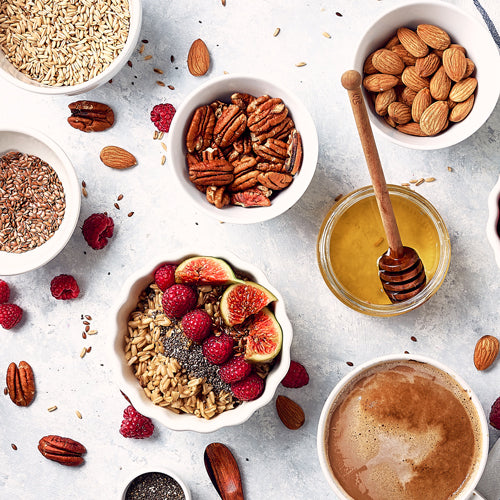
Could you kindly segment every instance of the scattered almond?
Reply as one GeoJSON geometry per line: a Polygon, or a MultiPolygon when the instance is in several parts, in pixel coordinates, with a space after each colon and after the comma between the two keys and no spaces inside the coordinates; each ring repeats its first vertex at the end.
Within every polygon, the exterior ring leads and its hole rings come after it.
{"type": "Polygon", "coordinates": [[[283,423],[288,429],[295,430],[299,429],[303,425],[305,421],[305,415],[303,409],[299,405],[289,398],[285,396],[279,395],[276,400],[276,407],[278,415],[283,423]]]}
{"type": "Polygon", "coordinates": [[[495,337],[490,335],[486,335],[481,337],[476,344],[474,352],[474,364],[477,370],[481,371],[487,369],[495,360],[499,352],[500,345],[499,340],[495,337]]]}
{"type": "Polygon", "coordinates": [[[137,160],[132,154],[125,150],[119,147],[115,146],[107,146],[101,150],[100,157],[101,161],[107,166],[111,168],[118,169],[125,169],[137,165],[137,160]]]}
{"type": "Polygon", "coordinates": [[[198,39],[193,42],[189,51],[187,60],[188,68],[191,74],[195,76],[202,76],[206,74],[209,68],[210,64],[210,57],[208,49],[205,43],[200,39],[198,39]]]}

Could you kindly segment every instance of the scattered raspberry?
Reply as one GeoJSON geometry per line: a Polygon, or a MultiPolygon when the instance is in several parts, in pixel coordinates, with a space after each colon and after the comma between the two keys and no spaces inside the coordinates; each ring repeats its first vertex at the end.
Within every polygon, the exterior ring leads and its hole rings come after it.
{"type": "Polygon", "coordinates": [[[129,438],[141,439],[149,437],[153,434],[154,426],[150,418],[146,417],[135,410],[134,406],[130,405],[124,410],[123,416],[123,420],[120,428],[120,432],[124,437],[129,438]]]}
{"type": "Polygon", "coordinates": [[[283,386],[290,388],[298,388],[307,385],[309,381],[309,376],[304,366],[297,362],[292,360],[290,364],[290,367],[286,375],[281,382],[283,386]]]}
{"type": "Polygon", "coordinates": [[[10,294],[10,289],[8,284],[4,281],[0,279],[0,303],[5,303],[9,300],[10,294]]]}
{"type": "Polygon", "coordinates": [[[211,363],[219,365],[228,360],[232,353],[234,342],[233,338],[229,335],[223,333],[219,336],[212,336],[208,338],[203,342],[202,349],[203,354],[207,360],[211,363]]]}
{"type": "Polygon", "coordinates": [[[253,372],[252,374],[240,381],[231,384],[231,389],[235,397],[236,397],[242,401],[250,401],[255,399],[259,397],[262,393],[264,389],[264,383],[263,379],[253,372]]]}
{"type": "Polygon", "coordinates": [[[155,282],[158,286],[161,291],[166,292],[164,291],[175,283],[175,271],[176,267],[173,265],[163,265],[156,270],[154,276],[155,282]]]}
{"type": "Polygon", "coordinates": [[[212,326],[212,321],[210,315],[204,310],[200,309],[196,309],[185,314],[181,320],[181,324],[185,335],[193,341],[199,343],[203,340],[210,334],[212,326]]]}
{"type": "Polygon", "coordinates": [[[65,300],[74,299],[78,297],[80,291],[77,283],[74,277],[70,275],[62,274],[61,275],[54,277],[51,282],[50,287],[51,293],[54,298],[61,300],[65,300]]]}
{"type": "Polygon", "coordinates": [[[104,248],[108,242],[107,238],[111,238],[113,236],[114,224],[112,218],[102,213],[95,213],[88,217],[84,222],[81,230],[86,241],[93,249],[98,250],[104,248]]]}
{"type": "Polygon", "coordinates": [[[22,317],[23,313],[22,309],[18,305],[14,304],[0,304],[0,325],[5,329],[10,329],[17,325],[20,321],[22,317]]]}
{"type": "Polygon", "coordinates": [[[151,112],[151,120],[155,125],[159,131],[164,132],[169,132],[170,126],[176,111],[172,104],[166,103],[168,104],[159,104],[154,106],[151,112]]]}
{"type": "Polygon", "coordinates": [[[500,430],[500,398],[499,396],[493,404],[490,411],[489,421],[492,426],[500,430]]]}
{"type": "Polygon", "coordinates": [[[251,364],[245,360],[243,356],[235,356],[225,363],[219,368],[219,374],[222,380],[226,383],[230,384],[241,380],[251,374],[252,368],[251,364]]]}
{"type": "Polygon", "coordinates": [[[170,317],[176,318],[180,318],[189,311],[193,309],[197,302],[197,298],[196,294],[192,288],[186,285],[181,284],[171,285],[164,293],[162,300],[162,304],[165,314],[170,317]]]}

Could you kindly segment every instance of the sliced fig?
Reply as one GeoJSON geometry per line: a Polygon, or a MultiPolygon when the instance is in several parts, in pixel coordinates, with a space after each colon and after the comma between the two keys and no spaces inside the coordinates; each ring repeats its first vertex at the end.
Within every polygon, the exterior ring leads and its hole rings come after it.
{"type": "Polygon", "coordinates": [[[237,279],[231,267],[223,260],[213,257],[201,256],[187,259],[177,266],[175,273],[175,282],[180,283],[201,285],[205,284],[216,285],[224,285],[242,281],[237,279]]]}
{"type": "Polygon", "coordinates": [[[220,303],[220,309],[221,315],[225,323],[229,326],[240,324],[251,315],[258,312],[271,302],[277,300],[273,294],[261,285],[246,280],[245,282],[234,284],[228,287],[222,296],[220,303]]]}
{"type": "Polygon", "coordinates": [[[256,363],[268,362],[276,357],[281,350],[282,342],[282,330],[280,325],[271,311],[267,308],[264,308],[256,314],[250,320],[247,330],[248,334],[246,340],[246,348],[244,356],[246,360],[256,363]]]}

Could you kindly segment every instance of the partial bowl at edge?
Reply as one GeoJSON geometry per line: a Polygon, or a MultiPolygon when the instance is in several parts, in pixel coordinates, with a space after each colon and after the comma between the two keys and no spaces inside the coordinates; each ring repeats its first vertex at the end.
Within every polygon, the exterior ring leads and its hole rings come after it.
{"type": "Polygon", "coordinates": [[[498,267],[500,268],[500,177],[491,191],[488,200],[488,207],[489,213],[486,231],[488,240],[493,250],[498,267]]]}

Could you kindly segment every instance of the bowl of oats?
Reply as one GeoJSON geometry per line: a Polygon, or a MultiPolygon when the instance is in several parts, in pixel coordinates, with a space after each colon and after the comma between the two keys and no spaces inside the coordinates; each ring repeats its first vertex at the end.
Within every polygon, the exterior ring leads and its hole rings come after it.
{"type": "Polygon", "coordinates": [[[109,81],[126,63],[135,48],[140,33],[142,18],[142,5],[140,0],[101,0],[74,3],[49,0],[32,4],[28,11],[23,3],[16,0],[4,0],[0,5],[0,75],[9,82],[25,90],[50,95],[74,95],[87,92],[109,81]]]}
{"type": "Polygon", "coordinates": [[[111,349],[117,383],[137,411],[160,422],[172,430],[190,430],[204,433],[243,423],[273,399],[277,387],[287,372],[290,364],[290,349],[293,333],[281,294],[271,285],[262,271],[225,250],[210,248],[192,252],[181,250],[152,259],[129,277],[123,286],[111,315],[114,338],[111,349]]]}
{"type": "Polygon", "coordinates": [[[77,177],[71,162],[62,149],[52,140],[36,130],[0,129],[0,275],[12,275],[24,273],[40,267],[51,260],[63,249],[73,233],[77,223],[80,211],[80,189],[77,177]]]}

